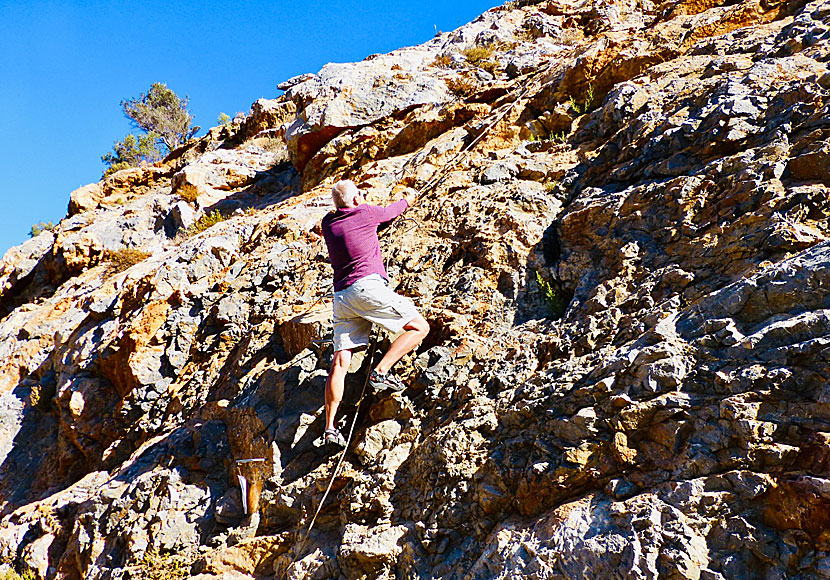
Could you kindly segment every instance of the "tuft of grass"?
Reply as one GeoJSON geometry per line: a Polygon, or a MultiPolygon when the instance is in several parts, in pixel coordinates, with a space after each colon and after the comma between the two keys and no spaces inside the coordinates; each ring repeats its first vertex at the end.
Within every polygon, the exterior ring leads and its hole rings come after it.
{"type": "Polygon", "coordinates": [[[42,395],[40,386],[36,386],[32,387],[29,397],[30,403],[32,407],[38,407],[42,400],[41,394],[42,395]]]}
{"type": "Polygon", "coordinates": [[[527,28],[522,28],[515,31],[514,35],[519,41],[528,42],[532,42],[536,40],[537,36],[533,31],[527,28]]]}
{"type": "Polygon", "coordinates": [[[261,145],[266,151],[270,151],[272,152],[280,150],[285,145],[282,139],[274,137],[270,137],[261,145]]]}
{"type": "Polygon", "coordinates": [[[489,73],[495,75],[496,72],[500,64],[495,60],[489,59],[480,62],[478,66],[489,73]]]}
{"type": "Polygon", "coordinates": [[[474,82],[462,76],[445,78],[444,81],[451,93],[458,97],[465,97],[472,93],[476,86],[474,82]]]}
{"type": "Polygon", "coordinates": [[[593,109],[595,95],[593,85],[589,84],[584,98],[580,103],[572,94],[569,98],[569,103],[572,109],[579,115],[584,114],[593,109]]]}
{"type": "Polygon", "coordinates": [[[432,66],[439,68],[445,68],[443,69],[451,68],[453,63],[452,59],[450,55],[445,53],[437,56],[432,63],[432,66]]]}
{"type": "MultiPolygon", "coordinates": [[[[555,181],[549,181],[544,184],[544,186],[546,193],[554,193],[558,188],[558,183],[555,181]]],[[[537,281],[539,275],[537,271],[537,281]]]]}
{"type": "Polygon", "coordinates": [[[490,59],[493,55],[494,51],[494,47],[490,45],[486,45],[484,46],[473,46],[465,48],[462,53],[467,63],[473,66],[481,66],[481,63],[490,59]]]}
{"type": "Polygon", "coordinates": [[[545,297],[545,301],[552,318],[556,320],[560,319],[564,316],[571,299],[567,292],[556,284],[549,282],[536,270],[535,273],[537,282],[543,292],[545,297]]]}
{"type": "Polygon", "coordinates": [[[162,554],[157,550],[153,550],[145,553],[144,557],[139,565],[142,573],[141,578],[145,580],[182,580],[190,575],[190,566],[189,562],[180,556],[169,554],[162,554]]]}
{"type": "Polygon", "coordinates": [[[105,256],[105,260],[109,263],[111,269],[118,273],[126,270],[134,265],[139,263],[151,256],[151,253],[143,250],[132,248],[125,248],[115,251],[108,251],[105,256]]]}
{"type": "Polygon", "coordinates": [[[551,131],[549,134],[548,139],[556,142],[562,144],[567,144],[567,134],[564,130],[559,133],[555,133],[551,131]]]}
{"type": "Polygon", "coordinates": [[[540,4],[546,0],[508,0],[504,5],[505,9],[509,10],[513,10],[528,6],[540,4]]]}
{"type": "Polygon", "coordinates": [[[176,194],[183,200],[189,203],[193,203],[197,200],[199,195],[199,191],[197,187],[190,183],[186,183],[180,187],[176,190],[176,194]]]}
{"type": "Polygon", "coordinates": [[[46,222],[41,221],[31,226],[29,235],[32,239],[37,236],[46,231],[52,231],[56,226],[52,221],[46,222]]]}
{"type": "Polygon", "coordinates": [[[224,215],[218,210],[213,210],[215,211],[203,215],[193,224],[182,233],[186,238],[197,234],[211,227],[216,224],[226,220],[229,217],[224,215]]]}
{"type": "Polygon", "coordinates": [[[17,573],[7,562],[0,566],[0,580],[37,580],[37,574],[33,571],[29,570],[25,571],[22,575],[17,573]]]}

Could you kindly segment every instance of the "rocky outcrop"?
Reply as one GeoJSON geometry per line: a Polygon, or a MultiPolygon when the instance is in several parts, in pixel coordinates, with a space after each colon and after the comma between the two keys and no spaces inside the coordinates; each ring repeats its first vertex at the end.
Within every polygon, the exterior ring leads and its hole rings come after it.
{"type": "Polygon", "coordinates": [[[213,131],[156,167],[124,171],[72,193],[69,214],[57,227],[8,252],[0,265],[0,560],[38,578],[126,579],[151,577],[236,578],[819,578],[830,576],[827,509],[830,496],[830,354],[830,238],[827,163],[829,2],[568,2],[511,2],[427,43],[285,81],[282,97],[257,101],[244,122],[213,131]],[[354,359],[340,421],[345,431],[356,414],[356,431],[341,467],[319,440],[323,427],[323,388],[331,355],[330,268],[319,228],[334,180],[358,181],[374,203],[389,203],[401,185],[430,188],[382,240],[396,290],[414,299],[431,323],[430,336],[394,370],[409,384],[404,393],[361,395],[369,354],[354,359]],[[112,256],[122,250],[140,250],[131,266],[115,269],[112,256]],[[333,486],[310,532],[306,532],[330,482],[333,486]]]}

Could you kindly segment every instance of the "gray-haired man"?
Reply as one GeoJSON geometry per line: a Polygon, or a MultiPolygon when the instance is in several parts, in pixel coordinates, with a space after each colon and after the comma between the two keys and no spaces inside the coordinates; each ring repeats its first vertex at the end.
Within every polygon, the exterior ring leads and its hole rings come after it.
{"type": "Polygon", "coordinates": [[[381,255],[377,232],[379,227],[392,221],[415,201],[415,193],[413,189],[400,200],[385,207],[367,204],[363,195],[352,181],[339,181],[332,187],[332,196],[336,209],[322,218],[322,229],[334,273],[334,357],[326,385],[326,422],[325,441],[344,448],[347,442],[335,426],[335,416],[343,395],[345,379],[354,349],[368,344],[372,323],[379,324],[394,335],[403,331],[394,341],[387,352],[371,373],[368,383],[375,389],[403,390],[406,386],[389,372],[390,368],[405,355],[415,349],[429,331],[429,326],[408,298],[398,295],[387,287],[388,278],[381,255]]]}

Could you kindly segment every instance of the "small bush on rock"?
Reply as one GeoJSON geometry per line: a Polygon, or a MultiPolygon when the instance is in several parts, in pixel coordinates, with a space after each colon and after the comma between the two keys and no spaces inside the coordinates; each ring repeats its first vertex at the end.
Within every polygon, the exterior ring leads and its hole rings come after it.
{"type": "Polygon", "coordinates": [[[130,167],[138,166],[141,162],[154,163],[171,151],[179,147],[191,139],[200,128],[192,125],[193,117],[187,108],[189,99],[180,97],[163,83],[153,83],[147,93],[142,93],[138,98],[123,100],[121,106],[125,116],[129,118],[134,126],[146,134],[138,136],[130,134],[122,141],[116,141],[113,151],[101,157],[108,167],[104,174],[105,177],[113,172],[130,167]]]}
{"type": "Polygon", "coordinates": [[[514,34],[515,37],[521,41],[528,42],[534,42],[538,36],[533,31],[527,28],[522,28],[517,30],[514,34]]]}
{"type": "Polygon", "coordinates": [[[122,272],[153,255],[149,252],[133,248],[125,248],[117,251],[107,251],[105,259],[109,263],[110,268],[116,272],[122,272]]]}
{"type": "Polygon", "coordinates": [[[474,90],[475,84],[470,80],[464,77],[459,76],[457,77],[452,77],[444,79],[444,81],[451,93],[457,97],[466,97],[474,90]]]}
{"type": "Polygon", "coordinates": [[[565,313],[572,297],[563,289],[558,287],[558,284],[552,283],[543,278],[539,271],[535,271],[536,279],[537,283],[544,293],[546,303],[552,318],[556,320],[560,319],[565,313]]]}
{"type": "Polygon", "coordinates": [[[46,231],[52,231],[56,227],[54,223],[50,221],[48,222],[42,222],[32,225],[30,231],[29,235],[32,239],[37,236],[46,231]]]}
{"type": "Polygon", "coordinates": [[[162,554],[156,550],[146,552],[140,565],[142,573],[141,577],[147,580],[180,580],[190,576],[190,562],[181,556],[169,554],[162,554]]]}
{"type": "Polygon", "coordinates": [[[462,52],[468,64],[472,66],[481,66],[481,63],[490,59],[494,52],[494,47],[490,45],[483,46],[473,46],[465,48],[462,52]]]}
{"type": "Polygon", "coordinates": [[[282,139],[274,137],[269,137],[262,145],[263,149],[273,152],[278,151],[283,148],[284,142],[282,139]]]}
{"type": "Polygon", "coordinates": [[[581,102],[576,99],[572,94],[569,98],[569,102],[572,109],[579,115],[581,115],[592,110],[594,103],[594,98],[595,98],[593,85],[589,84],[585,95],[581,102]]]}
{"type": "Polygon", "coordinates": [[[228,216],[224,216],[219,210],[213,210],[215,211],[203,215],[194,223],[190,227],[183,231],[183,236],[188,237],[195,235],[211,227],[216,224],[226,220],[228,216]]]}
{"type": "Polygon", "coordinates": [[[176,189],[176,194],[183,200],[189,203],[194,203],[198,199],[199,193],[199,189],[191,183],[186,183],[176,189]]]}
{"type": "Polygon", "coordinates": [[[432,66],[439,68],[451,68],[453,63],[451,56],[447,54],[441,54],[436,57],[432,63],[432,66]]]}
{"type": "Polygon", "coordinates": [[[483,61],[479,63],[479,68],[483,69],[491,74],[495,74],[498,68],[499,64],[496,60],[489,59],[483,61]]]}
{"type": "Polygon", "coordinates": [[[116,141],[113,147],[113,151],[102,156],[101,160],[109,166],[102,176],[106,177],[117,171],[138,166],[143,163],[152,164],[162,158],[161,152],[155,143],[159,136],[152,132],[145,135],[128,134],[122,141],[116,141]]]}
{"type": "Polygon", "coordinates": [[[32,571],[25,571],[22,575],[17,573],[8,563],[0,564],[0,580],[37,580],[37,574],[32,571]]]}

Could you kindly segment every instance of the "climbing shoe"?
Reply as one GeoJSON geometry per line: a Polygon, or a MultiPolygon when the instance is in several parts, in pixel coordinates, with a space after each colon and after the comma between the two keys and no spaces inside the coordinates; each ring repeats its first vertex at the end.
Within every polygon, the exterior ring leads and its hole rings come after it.
{"type": "Polygon", "coordinates": [[[336,429],[326,429],[324,436],[324,443],[342,448],[344,448],[347,446],[347,441],[340,432],[336,429]]]}
{"type": "Polygon", "coordinates": [[[388,372],[384,374],[380,373],[376,370],[373,370],[369,378],[369,383],[371,387],[377,391],[388,390],[399,392],[404,390],[406,386],[402,381],[388,372]]]}

